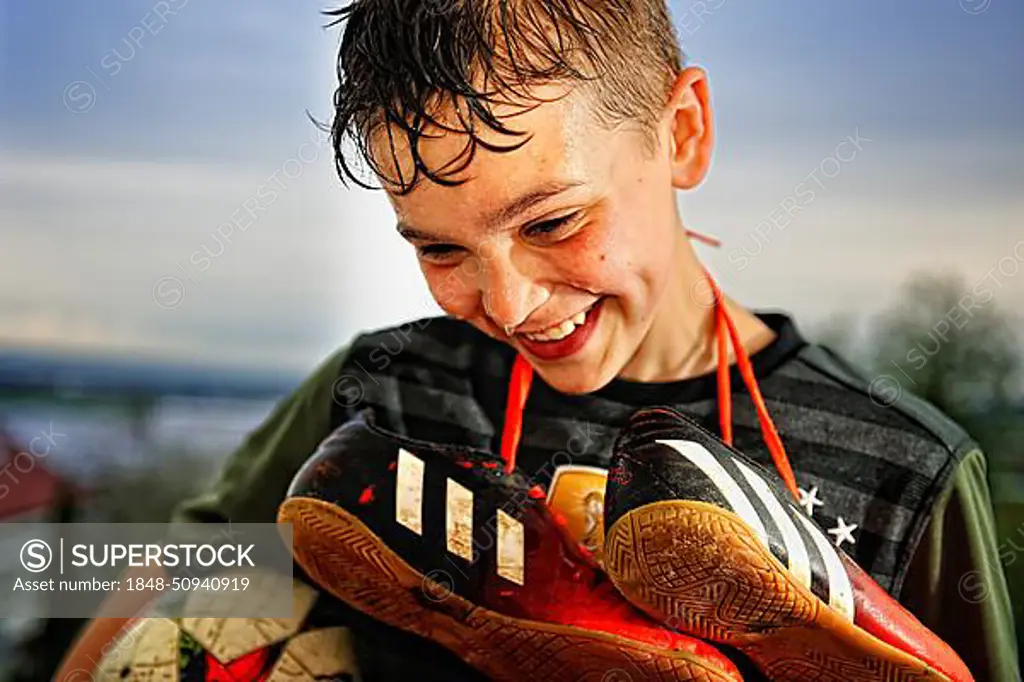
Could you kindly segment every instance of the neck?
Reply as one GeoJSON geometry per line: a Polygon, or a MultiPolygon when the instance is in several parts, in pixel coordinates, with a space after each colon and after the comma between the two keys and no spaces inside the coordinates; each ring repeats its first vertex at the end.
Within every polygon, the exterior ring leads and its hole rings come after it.
{"type": "MultiPolygon", "coordinates": [[[[658,382],[682,380],[707,374],[715,370],[717,362],[713,297],[704,268],[700,263],[681,224],[676,242],[673,272],[662,296],[650,328],[634,355],[619,376],[633,381],[658,382]]],[[[741,343],[749,355],[757,352],[774,340],[776,334],[753,314],[723,294],[722,300],[737,329],[741,343]]],[[[729,343],[729,363],[734,362],[735,356],[729,343]]]]}

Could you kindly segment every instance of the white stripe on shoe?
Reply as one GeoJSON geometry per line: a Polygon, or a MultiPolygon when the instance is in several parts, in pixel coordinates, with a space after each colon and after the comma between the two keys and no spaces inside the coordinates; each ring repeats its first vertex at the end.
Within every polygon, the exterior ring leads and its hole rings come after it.
{"type": "MultiPolygon", "coordinates": [[[[395,480],[395,521],[423,537],[423,514],[424,482],[426,463],[415,454],[400,448],[398,452],[395,480]]],[[[447,552],[470,562],[474,562],[474,509],[476,502],[473,491],[449,476],[446,480],[445,505],[445,535],[447,552]]],[[[521,521],[499,509],[496,513],[496,574],[507,580],[522,586],[525,581],[525,529],[521,521]]]]}
{"type": "Polygon", "coordinates": [[[734,457],[733,461],[766,508],[773,521],[779,529],[787,553],[788,563],[788,568],[797,580],[807,588],[811,588],[811,578],[810,561],[806,546],[797,528],[782,505],[763,478],[752,469],[734,457]]]}
{"type": "Polygon", "coordinates": [[[473,558],[473,492],[450,477],[447,481],[446,494],[446,547],[449,552],[471,562],[473,558]]]}
{"type": "Polygon", "coordinates": [[[414,532],[422,536],[423,532],[423,512],[422,507],[425,464],[422,459],[403,449],[399,449],[397,465],[397,474],[395,500],[396,504],[396,518],[397,522],[414,532]]]}
{"type": "Polygon", "coordinates": [[[829,590],[829,605],[840,613],[850,621],[854,621],[854,607],[852,586],[848,576],[835,550],[831,544],[819,529],[799,511],[791,507],[792,512],[801,523],[811,537],[813,542],[825,565],[828,576],[829,590]]]}
{"type": "Polygon", "coordinates": [[[765,547],[770,549],[767,533],[762,521],[753,505],[734,478],[706,448],[695,442],[679,440],[658,440],[657,443],[671,447],[685,457],[702,471],[715,485],[726,499],[732,509],[757,535],[765,547]]]}
{"type": "Polygon", "coordinates": [[[502,510],[497,511],[497,571],[498,575],[519,585],[523,585],[525,581],[525,537],[524,528],[521,522],[515,519],[502,510]]]}

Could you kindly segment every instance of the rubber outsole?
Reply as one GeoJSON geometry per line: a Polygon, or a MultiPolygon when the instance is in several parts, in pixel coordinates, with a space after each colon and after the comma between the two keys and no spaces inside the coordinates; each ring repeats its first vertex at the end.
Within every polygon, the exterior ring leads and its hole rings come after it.
{"type": "Polygon", "coordinates": [[[612,524],[605,539],[605,569],[620,592],[636,606],[676,630],[739,649],[772,679],[781,682],[814,680],[824,682],[949,682],[948,678],[919,660],[858,628],[818,599],[810,590],[797,581],[736,514],[715,505],[696,501],[671,500],[652,503],[626,513],[612,524]]]}
{"type": "Polygon", "coordinates": [[[405,562],[360,520],[340,507],[316,499],[296,497],[286,500],[279,510],[279,522],[292,524],[294,558],[317,584],[334,596],[378,621],[439,643],[492,679],[521,682],[524,678],[557,682],[638,682],[643,679],[661,682],[731,682],[740,679],[685,652],[668,650],[602,632],[511,617],[480,607],[452,592],[440,572],[428,578],[405,562]]]}

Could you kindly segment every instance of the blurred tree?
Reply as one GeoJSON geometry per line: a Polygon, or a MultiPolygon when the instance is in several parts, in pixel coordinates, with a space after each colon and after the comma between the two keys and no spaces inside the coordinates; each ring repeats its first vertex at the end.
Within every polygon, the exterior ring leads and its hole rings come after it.
{"type": "MultiPolygon", "coordinates": [[[[1015,326],[1018,321],[1000,311],[996,303],[997,293],[983,281],[969,287],[959,278],[936,274],[920,274],[908,280],[897,303],[877,318],[868,344],[873,350],[875,376],[887,375],[898,380],[903,388],[931,402],[966,428],[988,456],[990,485],[1008,476],[1023,474],[1021,440],[1024,435],[1024,410],[1020,401],[1020,376],[1024,363],[1015,326]]],[[[1003,543],[1024,528],[1024,497],[1010,485],[992,487],[998,542],[1003,543]]],[[[1011,561],[1003,565],[1009,585],[1020,650],[1024,655],[1024,563],[1011,561]]]]}
{"type": "Polygon", "coordinates": [[[939,274],[919,274],[909,279],[902,289],[901,299],[879,316],[873,329],[874,367],[877,372],[892,375],[904,388],[924,398],[958,421],[970,427],[976,415],[1010,408],[1022,364],[1018,339],[1010,319],[997,308],[995,292],[980,285],[968,286],[960,278],[939,274]]]}
{"type": "MultiPolygon", "coordinates": [[[[842,312],[832,315],[823,322],[808,330],[808,337],[814,342],[825,346],[836,352],[843,357],[861,367],[871,365],[866,361],[864,343],[860,330],[862,326],[858,318],[850,313],[842,312]]],[[[867,360],[874,360],[870,356],[867,360]]]]}

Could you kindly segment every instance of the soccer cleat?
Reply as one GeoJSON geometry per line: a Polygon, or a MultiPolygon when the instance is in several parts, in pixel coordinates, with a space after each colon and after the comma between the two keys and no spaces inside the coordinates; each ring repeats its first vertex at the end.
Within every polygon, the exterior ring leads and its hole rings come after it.
{"type": "Polygon", "coordinates": [[[329,593],[376,620],[444,645],[491,679],[504,680],[634,680],[727,682],[742,679],[733,664],[710,644],[673,632],[642,614],[622,598],[585,552],[569,543],[540,491],[519,470],[509,470],[497,456],[464,448],[444,447],[385,434],[364,415],[337,429],[299,471],[279,512],[279,521],[292,524],[294,557],[311,578],[329,593]]]}
{"type": "Polygon", "coordinates": [[[362,678],[356,664],[352,637],[348,628],[339,625],[333,600],[300,581],[273,574],[253,575],[254,581],[249,590],[234,592],[191,592],[190,606],[198,612],[211,613],[208,602],[215,601],[218,613],[230,612],[232,605],[260,598],[276,599],[283,589],[291,593],[293,613],[289,618],[257,618],[193,616],[168,617],[165,601],[173,602],[177,594],[172,590],[124,627],[116,638],[103,647],[102,655],[94,670],[76,669],[63,678],[64,682],[157,682],[317,682],[357,682],[362,678]]]}
{"type": "Polygon", "coordinates": [[[817,525],[798,509],[777,477],[670,408],[647,408],[636,413],[615,444],[605,499],[605,569],[622,594],[633,604],[674,629],[742,650],[770,679],[854,682],[909,680],[968,682],[973,678],[953,650],[904,609],[838,548],[834,547],[817,525]]]}

